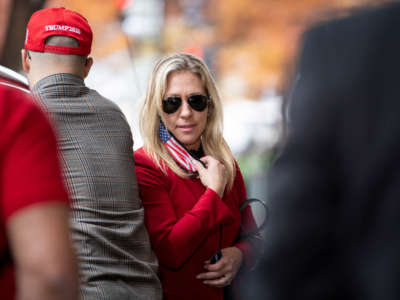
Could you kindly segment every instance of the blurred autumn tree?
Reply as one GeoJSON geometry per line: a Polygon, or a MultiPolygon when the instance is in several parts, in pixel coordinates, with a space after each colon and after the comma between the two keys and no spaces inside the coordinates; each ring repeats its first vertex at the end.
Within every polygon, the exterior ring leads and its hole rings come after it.
{"type": "MultiPolygon", "coordinates": [[[[279,90],[280,85],[297,49],[299,39],[305,27],[319,19],[329,18],[334,14],[343,13],[362,5],[376,5],[391,1],[389,0],[267,0],[165,0],[165,23],[162,41],[162,51],[174,52],[189,48],[204,54],[206,61],[214,72],[223,90],[232,90],[232,96],[239,93],[241,98],[257,99],[265,92],[279,90]]],[[[100,59],[128,46],[119,22],[120,14],[116,4],[117,0],[47,0],[45,7],[63,6],[80,12],[89,20],[94,32],[93,56],[100,59]]],[[[31,12],[27,13],[28,9],[34,10],[40,7],[37,3],[43,3],[44,0],[0,0],[1,3],[14,3],[8,22],[14,24],[3,36],[2,40],[7,42],[7,51],[1,56],[3,63],[7,61],[12,68],[18,69],[19,55],[27,20],[31,12]],[[31,8],[25,3],[34,3],[38,7],[31,8]],[[16,6],[18,2],[26,5],[16,6]],[[20,29],[16,30],[18,24],[20,29]]],[[[4,15],[6,9],[2,9],[4,15]]]]}
{"type": "Polygon", "coordinates": [[[239,73],[247,80],[248,98],[257,99],[263,91],[278,88],[288,65],[290,64],[297,49],[299,39],[305,28],[313,22],[347,12],[362,5],[375,5],[391,1],[375,0],[334,0],[330,1],[322,0],[304,0],[300,1],[284,0],[209,0],[207,8],[207,12],[215,22],[218,39],[222,46],[217,57],[219,74],[222,78],[228,74],[239,73]]]}
{"type": "Polygon", "coordinates": [[[120,12],[116,4],[117,0],[87,0],[83,1],[79,0],[47,0],[45,7],[58,7],[62,6],[80,13],[86,17],[93,31],[93,37],[92,56],[100,59],[114,52],[127,47],[126,39],[119,24],[119,14],[120,12]]]}

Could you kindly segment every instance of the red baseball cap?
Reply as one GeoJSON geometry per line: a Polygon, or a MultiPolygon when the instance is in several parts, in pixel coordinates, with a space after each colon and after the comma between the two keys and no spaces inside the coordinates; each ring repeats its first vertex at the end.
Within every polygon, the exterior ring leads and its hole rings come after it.
{"type": "Polygon", "coordinates": [[[61,7],[59,8],[51,8],[39,10],[32,15],[27,26],[25,44],[25,49],[40,52],[48,52],[62,54],[87,55],[91,52],[91,47],[93,35],[90,27],[86,19],[79,13],[61,7]],[[74,38],[79,42],[79,46],[75,47],[48,45],[45,43],[47,38],[54,35],[66,36],[74,38]]]}

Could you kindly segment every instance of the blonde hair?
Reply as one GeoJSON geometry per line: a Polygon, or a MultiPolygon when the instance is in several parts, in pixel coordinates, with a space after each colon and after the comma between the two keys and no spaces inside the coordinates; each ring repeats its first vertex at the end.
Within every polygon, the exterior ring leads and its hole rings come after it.
{"type": "Polygon", "coordinates": [[[163,145],[159,137],[159,126],[162,119],[162,100],[167,87],[167,79],[169,74],[178,71],[189,71],[199,77],[203,83],[208,96],[210,100],[206,127],[201,137],[202,145],[205,153],[212,156],[221,162],[225,166],[227,177],[227,186],[228,190],[232,188],[236,170],[234,157],[231,151],[223,137],[222,132],[223,114],[221,101],[213,78],[209,70],[205,64],[201,59],[189,54],[181,53],[175,53],[160,58],[156,63],[150,77],[144,102],[141,108],[140,115],[140,130],[144,143],[144,149],[162,171],[166,174],[166,165],[179,176],[184,177],[188,176],[175,162],[163,145]]]}

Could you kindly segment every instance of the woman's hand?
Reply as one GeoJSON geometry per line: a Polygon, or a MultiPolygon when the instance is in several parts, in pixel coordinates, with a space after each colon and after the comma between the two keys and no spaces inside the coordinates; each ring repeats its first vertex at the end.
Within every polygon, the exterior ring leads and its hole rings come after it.
{"type": "Polygon", "coordinates": [[[209,260],[205,262],[205,266],[204,266],[207,271],[196,276],[196,278],[202,280],[204,284],[215,287],[224,287],[229,285],[235,277],[243,261],[243,255],[240,249],[236,247],[229,247],[221,250],[222,256],[220,260],[214,264],[210,264],[209,260]]]}
{"type": "Polygon", "coordinates": [[[210,156],[206,156],[199,159],[204,163],[206,167],[205,167],[198,161],[194,160],[196,168],[199,174],[200,179],[204,186],[212,189],[222,198],[225,188],[227,181],[225,167],[221,162],[210,156]]]}

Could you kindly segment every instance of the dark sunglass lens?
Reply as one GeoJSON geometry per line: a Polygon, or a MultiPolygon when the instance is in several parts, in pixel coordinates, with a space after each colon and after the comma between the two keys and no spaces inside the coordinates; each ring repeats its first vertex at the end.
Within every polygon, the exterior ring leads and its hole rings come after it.
{"type": "Polygon", "coordinates": [[[188,102],[191,107],[195,110],[200,112],[204,110],[207,106],[207,97],[203,95],[193,95],[188,98],[188,102]]]}
{"type": "Polygon", "coordinates": [[[164,98],[162,102],[163,110],[165,113],[170,114],[176,112],[179,108],[181,104],[182,101],[181,98],[177,97],[169,97],[165,99],[164,98]]]}

